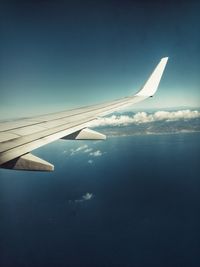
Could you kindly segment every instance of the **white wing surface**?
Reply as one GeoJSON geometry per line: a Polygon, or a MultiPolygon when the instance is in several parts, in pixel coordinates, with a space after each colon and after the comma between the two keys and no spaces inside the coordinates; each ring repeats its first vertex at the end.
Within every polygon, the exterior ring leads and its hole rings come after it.
{"type": "Polygon", "coordinates": [[[0,123],[0,167],[4,168],[22,170],[51,171],[54,169],[53,165],[29,153],[33,150],[58,139],[88,140],[96,140],[107,138],[103,135],[87,128],[88,124],[99,117],[104,116],[120,109],[139,102],[154,95],[157,89],[168,59],[169,58],[162,58],[149,78],[141,90],[133,96],[125,97],[121,99],[97,105],[89,106],[66,111],[52,114],[28,118],[15,121],[0,123]]]}

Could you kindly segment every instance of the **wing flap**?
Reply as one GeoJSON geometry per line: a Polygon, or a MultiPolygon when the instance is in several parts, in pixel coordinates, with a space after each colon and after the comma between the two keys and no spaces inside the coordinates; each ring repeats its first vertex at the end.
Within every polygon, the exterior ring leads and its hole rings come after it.
{"type": "Polygon", "coordinates": [[[90,129],[89,128],[85,128],[83,129],[71,134],[64,137],[61,139],[68,140],[105,140],[106,138],[106,136],[105,135],[98,132],[90,129]]]}
{"type": "Polygon", "coordinates": [[[1,168],[12,169],[17,170],[36,171],[52,171],[54,170],[54,166],[48,162],[44,160],[29,153],[19,157],[18,157],[1,165],[1,168]]]}

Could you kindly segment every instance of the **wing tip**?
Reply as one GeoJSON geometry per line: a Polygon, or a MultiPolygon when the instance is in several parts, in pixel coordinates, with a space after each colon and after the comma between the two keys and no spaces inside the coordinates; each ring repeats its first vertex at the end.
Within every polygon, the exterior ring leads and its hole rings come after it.
{"type": "Polygon", "coordinates": [[[161,60],[168,60],[169,58],[167,55],[166,57],[162,57],[161,60]]]}
{"type": "Polygon", "coordinates": [[[156,92],[161,79],[169,57],[164,57],[160,59],[160,61],[147,81],[143,87],[135,96],[142,96],[147,98],[148,97],[153,97],[153,96],[156,92]]]}
{"type": "Polygon", "coordinates": [[[169,58],[170,57],[163,57],[163,59],[162,57],[160,61],[164,62],[166,64],[169,58]]]}

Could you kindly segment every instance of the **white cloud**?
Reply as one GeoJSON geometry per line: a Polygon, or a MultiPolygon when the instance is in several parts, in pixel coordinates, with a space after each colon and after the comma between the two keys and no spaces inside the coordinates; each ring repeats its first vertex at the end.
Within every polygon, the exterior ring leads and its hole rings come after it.
{"type": "Polygon", "coordinates": [[[73,155],[81,151],[88,149],[88,146],[87,145],[83,145],[75,149],[70,149],[71,153],[70,155],[73,155]]]}
{"type": "MultiPolygon", "coordinates": [[[[83,145],[75,149],[70,149],[70,155],[72,156],[80,153],[84,153],[88,155],[90,157],[99,157],[103,155],[103,153],[99,150],[94,151],[94,149],[93,148],[89,148],[88,145],[83,145]]],[[[87,162],[90,164],[93,164],[94,160],[90,158],[87,162]]],[[[66,153],[65,150],[64,153],[66,153]]]]}
{"type": "Polygon", "coordinates": [[[91,193],[86,193],[86,194],[82,196],[83,200],[90,200],[93,196],[93,194],[91,193]]]}
{"type": "Polygon", "coordinates": [[[196,118],[200,118],[200,112],[196,110],[181,110],[177,111],[158,111],[154,113],[150,114],[149,114],[145,112],[139,112],[131,116],[126,115],[122,115],[116,116],[118,115],[113,115],[109,117],[103,118],[101,118],[91,123],[92,128],[93,127],[104,126],[124,126],[132,124],[140,124],[153,122],[158,121],[171,121],[184,120],[188,120],[196,118]]]}
{"type": "Polygon", "coordinates": [[[90,200],[94,197],[93,193],[91,193],[87,192],[87,193],[80,198],[81,199],[76,199],[72,201],[73,200],[69,200],[69,203],[73,202],[78,203],[78,202],[82,202],[90,200]]]}
{"type": "Polygon", "coordinates": [[[102,156],[102,152],[99,150],[92,152],[89,153],[90,156],[97,157],[102,156]]]}
{"type": "Polygon", "coordinates": [[[76,152],[86,149],[87,149],[88,146],[87,145],[83,145],[79,147],[76,149],[76,152]]]}
{"type": "Polygon", "coordinates": [[[83,151],[84,153],[88,153],[92,151],[92,148],[88,148],[83,151]]]}
{"type": "Polygon", "coordinates": [[[200,112],[196,110],[193,111],[189,110],[179,110],[181,111],[168,112],[164,111],[160,111],[156,112],[154,117],[155,117],[156,120],[165,120],[169,121],[182,120],[180,119],[187,120],[196,118],[200,118],[200,112]]]}

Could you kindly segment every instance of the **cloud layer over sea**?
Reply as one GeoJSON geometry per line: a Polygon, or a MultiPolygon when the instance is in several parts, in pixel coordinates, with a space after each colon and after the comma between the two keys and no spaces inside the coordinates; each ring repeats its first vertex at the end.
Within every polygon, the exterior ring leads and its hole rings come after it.
{"type": "Polygon", "coordinates": [[[116,136],[142,134],[157,134],[170,133],[193,132],[200,132],[200,111],[196,110],[184,109],[185,110],[167,111],[162,111],[162,110],[150,113],[144,112],[139,112],[135,113],[131,112],[127,113],[118,113],[107,117],[101,118],[91,123],[91,127],[99,128],[100,127],[103,132],[110,136],[116,136]]]}

